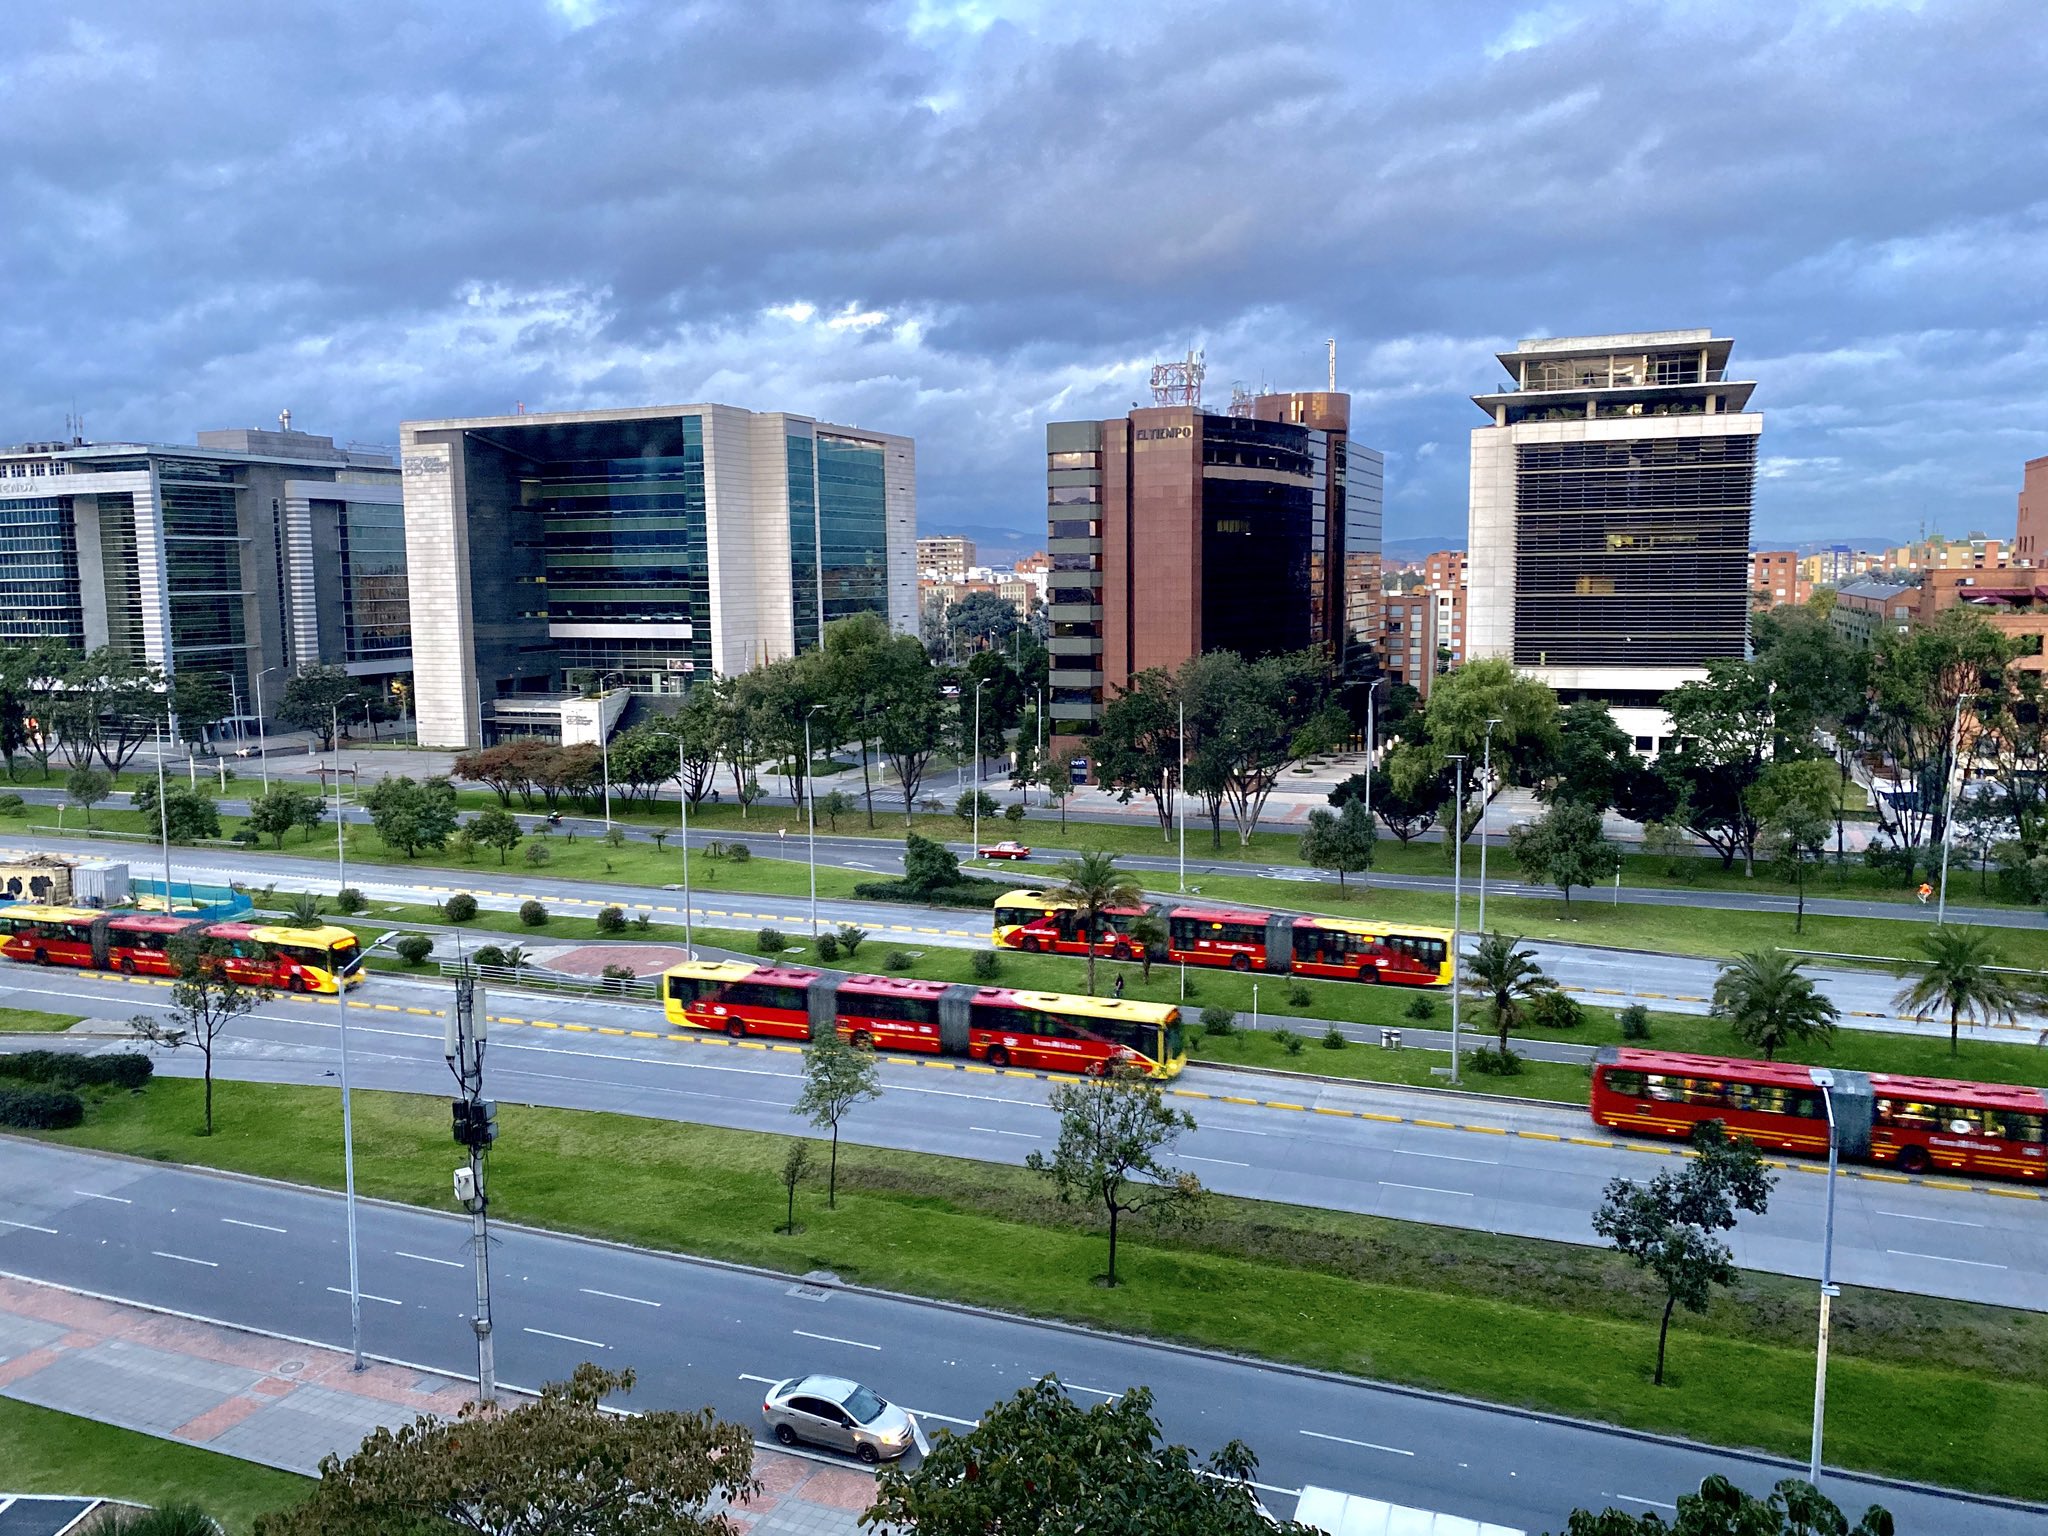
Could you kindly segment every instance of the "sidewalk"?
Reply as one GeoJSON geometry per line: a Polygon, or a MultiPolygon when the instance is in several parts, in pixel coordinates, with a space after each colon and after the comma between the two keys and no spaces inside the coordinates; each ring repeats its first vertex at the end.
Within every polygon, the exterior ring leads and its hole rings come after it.
{"type": "MultiPolygon", "coordinates": [[[[353,1373],[346,1353],[103,1301],[61,1289],[0,1278],[0,1395],[311,1476],[326,1453],[351,1454],[376,1427],[409,1423],[418,1413],[455,1414],[469,1395],[464,1381],[379,1363],[353,1373]]],[[[870,1473],[760,1446],[753,1467],[763,1491],[729,1513],[742,1529],[764,1536],[854,1536],[857,1517],[873,1499],[870,1473]]]]}

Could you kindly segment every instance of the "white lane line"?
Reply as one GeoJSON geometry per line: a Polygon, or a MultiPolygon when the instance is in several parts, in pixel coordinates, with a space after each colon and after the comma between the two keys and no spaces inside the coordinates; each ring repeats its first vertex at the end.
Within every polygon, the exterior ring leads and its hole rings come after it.
{"type": "Polygon", "coordinates": [[[659,1302],[587,1287],[579,1289],[581,1293],[659,1309],[663,1305],[659,1302]]]}
{"type": "Polygon", "coordinates": [[[0,1225],[21,1230],[29,1230],[50,1235],[59,1235],[56,1229],[29,1223],[5,1219],[0,1219],[0,1225]]]}
{"type": "Polygon", "coordinates": [[[1184,1160],[1202,1162],[1234,1167],[1247,1168],[1252,1165],[1242,1161],[1200,1156],[1193,1154],[1182,1154],[1184,1160]]]}
{"type": "Polygon", "coordinates": [[[1216,1132],[1262,1137],[1269,1136],[1268,1132],[1223,1125],[1208,1125],[1205,1129],[1216,1132]]]}
{"type": "Polygon", "coordinates": [[[594,1348],[604,1349],[610,1347],[602,1342],[526,1326],[522,1331],[526,1333],[579,1344],[594,1348]]]}
{"type": "Polygon", "coordinates": [[[793,1329],[792,1334],[820,1341],[837,1343],[879,1352],[882,1347],[874,1344],[810,1332],[799,1329],[793,1329]]]}
{"type": "Polygon", "coordinates": [[[928,1410],[909,1408],[905,1411],[909,1411],[918,1420],[934,1419],[970,1428],[979,1428],[979,1420],[964,1419],[928,1410]]]}
{"type": "Polygon", "coordinates": [[[1472,1197],[1472,1192],[1411,1184],[1380,1180],[1381,1187],[1398,1188],[1416,1191],[1467,1197],[1472,1197]]]}
{"type": "Polygon", "coordinates": [[[129,1205],[133,1203],[131,1199],[85,1190],[74,1190],[73,1193],[80,1196],[115,1203],[129,1205]]]}
{"type": "MultiPolygon", "coordinates": [[[[366,1292],[360,1292],[361,1299],[397,1306],[404,1305],[401,1301],[366,1292]]],[[[350,1294],[347,1288],[330,1286],[326,1289],[332,1293],[346,1296],[350,1294]]]]}
{"type": "Polygon", "coordinates": [[[287,1234],[287,1229],[277,1226],[262,1223],[223,1217],[221,1221],[227,1224],[279,1234],[287,1234]]]}
{"type": "Polygon", "coordinates": [[[1035,1133],[1029,1133],[975,1125],[970,1126],[970,1130],[978,1132],[1030,1139],[1044,1139],[1035,1133]]]}
{"type": "Polygon", "coordinates": [[[1879,1209],[1876,1214],[1904,1219],[1975,1228],[1981,1228],[1986,1224],[1972,1221],[1885,1210],[1879,1209]]]}
{"type": "Polygon", "coordinates": [[[153,1256],[161,1257],[185,1263],[215,1268],[220,1267],[217,1262],[192,1257],[160,1250],[152,1250],[153,1256]]]}
{"type": "Polygon", "coordinates": [[[1384,1149],[1394,1155],[1410,1156],[1497,1166],[1500,1160],[1392,1147],[1384,1149]]]}
{"type": "Polygon", "coordinates": [[[778,1384],[782,1378],[772,1378],[744,1373],[740,1373],[738,1379],[772,1386],[778,1384]]]}
{"type": "Polygon", "coordinates": [[[1059,1384],[1068,1391],[1079,1391],[1102,1396],[1107,1400],[1114,1401],[1119,1400],[1123,1394],[1118,1392],[1095,1388],[1079,1384],[1064,1381],[1059,1384]]]}
{"type": "Polygon", "coordinates": [[[1889,1255],[1907,1257],[1998,1270],[2005,1270],[2007,1265],[1901,1250],[1886,1249],[1889,1255]]]}
{"type": "Polygon", "coordinates": [[[1298,1431],[1301,1435],[1326,1441],[1341,1443],[1407,1457],[1413,1457],[1416,1453],[1411,1450],[1341,1436],[1303,1429],[1298,1431]]]}
{"type": "Polygon", "coordinates": [[[1657,1508],[1676,1511],[1676,1504],[1641,1497],[1626,1495],[1616,1494],[1611,1496],[1622,1502],[1629,1502],[1657,1508]]]}
{"type": "Polygon", "coordinates": [[[395,1256],[445,1267],[464,1269],[468,1267],[462,1263],[432,1256],[428,1256],[401,1250],[394,1250],[395,1256]]]}

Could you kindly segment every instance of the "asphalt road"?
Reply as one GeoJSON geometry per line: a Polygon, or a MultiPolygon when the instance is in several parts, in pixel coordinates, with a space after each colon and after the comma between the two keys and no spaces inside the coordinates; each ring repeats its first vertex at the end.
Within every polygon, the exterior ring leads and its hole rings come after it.
{"type": "MultiPolygon", "coordinates": [[[[1194,1066],[1173,1086],[1199,1124],[1178,1155],[1205,1184],[1227,1194],[1512,1235],[1591,1243],[1590,1215],[1610,1177],[1648,1178],[1669,1144],[1613,1140],[1577,1110],[1194,1066]]],[[[489,1093],[501,1101],[591,1109],[780,1134],[803,1130],[791,1113],[801,1086],[799,1053],[692,1031],[681,1041],[666,1039],[657,1013],[645,1006],[501,992],[492,994],[489,1093]]],[[[1848,1283],[2048,1311],[2048,1223],[2035,1189],[1956,1179],[1913,1180],[1872,1169],[1836,1180],[1835,1277],[1848,1283]]],[[[1015,1164],[1057,1137],[1047,1080],[1030,1073],[971,1071],[884,1055],[884,1100],[854,1111],[841,1133],[848,1142],[1015,1164]]],[[[432,983],[379,973],[349,1006],[352,1077],[357,1086],[445,1095],[441,1013],[448,992],[432,983]]],[[[330,1000],[277,996],[216,1045],[216,1075],[259,1081],[337,1084],[340,1011],[330,1000]]],[[[1745,1218],[1731,1239],[1738,1264],[1817,1279],[1827,1182],[1820,1164],[1801,1160],[1786,1165],[1766,1215],[1745,1218]]],[[[0,1005],[76,1009],[115,1019],[162,1007],[165,989],[109,976],[7,968],[0,980],[0,1005]]],[[[155,1053],[162,1072],[196,1075],[200,1059],[192,1050],[155,1053]]],[[[43,1045],[48,1038],[0,1036],[0,1049],[43,1045]]]]}
{"type": "MultiPolygon", "coordinates": [[[[630,911],[651,910],[661,921],[680,922],[681,892],[553,878],[527,870],[409,871],[386,865],[356,864],[349,867],[348,882],[376,901],[436,903],[455,890],[469,890],[484,907],[508,911],[530,896],[571,913],[615,903],[630,911]]],[[[1719,964],[1710,959],[1532,941],[1530,947],[1559,985],[1613,1006],[1638,999],[1667,1012],[1706,1013],[1719,964]]],[[[825,926],[858,923],[891,945],[981,948],[990,943],[986,912],[825,898],[818,901],[818,918],[825,926]]],[[[173,852],[173,875],[178,881],[274,883],[330,890],[336,879],[333,859],[267,852],[179,849],[173,852]]],[[[1813,968],[1819,988],[1838,1004],[1847,1026],[1945,1036],[1945,1024],[1901,1018],[1890,1002],[1900,983],[1887,973],[1849,968],[1813,968]]],[[[692,891],[691,908],[697,921],[728,929],[773,924],[797,933],[809,930],[808,899],[698,890],[692,891]]],[[[110,845],[79,839],[27,837],[8,846],[105,857],[110,845]]],[[[2043,1036],[2046,1021],[2029,1016],[2017,1027],[1997,1031],[1993,1037],[2032,1043],[2043,1036]]],[[[135,874],[148,876],[153,866],[146,850],[129,846],[135,874]]]]}
{"type": "MultiPolygon", "coordinates": [[[[1557,1528],[1578,1504],[1657,1509],[1715,1469],[1759,1490],[1794,1467],[1218,1356],[855,1290],[501,1226],[493,1236],[494,1313],[499,1376],[513,1385],[563,1378],[585,1358],[640,1373],[634,1406],[711,1407],[755,1427],[762,1386],[792,1374],[819,1369],[861,1378],[920,1415],[929,1431],[969,1425],[988,1405],[1051,1372],[1084,1404],[1150,1385],[1168,1435],[1206,1449],[1238,1435],[1260,1452],[1259,1483],[1281,1497],[1310,1482],[1538,1531],[1557,1528]]],[[[349,1339],[341,1201],[323,1193],[13,1141],[0,1141],[0,1269],[13,1275],[339,1346],[349,1339]]],[[[457,1375],[474,1371],[468,1221],[451,1215],[365,1203],[358,1210],[365,1351],[457,1375]]],[[[2048,1527],[2044,1511],[1890,1488],[1830,1474],[1826,1491],[1852,1509],[1881,1499],[1907,1532],[2037,1533],[2048,1527]]]]}

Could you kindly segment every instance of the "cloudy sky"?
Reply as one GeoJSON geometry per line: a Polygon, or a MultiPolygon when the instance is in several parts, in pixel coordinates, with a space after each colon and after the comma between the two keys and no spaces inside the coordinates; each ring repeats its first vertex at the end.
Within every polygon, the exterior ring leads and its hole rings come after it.
{"type": "Polygon", "coordinates": [[[91,437],[187,440],[202,426],[264,424],[286,405],[301,428],[388,444],[401,418],[713,399],[914,434],[925,528],[1042,526],[1042,423],[1118,412],[1142,397],[1151,361],[1205,346],[1212,400],[1244,384],[1317,387],[1331,335],[1360,436],[1388,452],[1389,537],[1463,539],[1469,396],[1499,377],[1490,354],[1521,336],[1706,325],[1730,336],[1767,420],[1757,534],[1764,542],[2011,529],[2022,461],[2048,452],[2048,28],[2040,0],[1395,3],[752,0],[289,0],[15,0],[0,66],[0,441],[58,436],[74,402],[91,437]]]}

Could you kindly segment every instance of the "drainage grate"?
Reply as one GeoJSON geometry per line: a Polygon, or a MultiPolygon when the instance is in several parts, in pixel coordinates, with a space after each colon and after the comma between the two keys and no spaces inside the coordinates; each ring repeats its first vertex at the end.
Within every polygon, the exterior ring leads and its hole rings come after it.
{"type": "Polygon", "coordinates": [[[802,1299],[818,1301],[829,1299],[831,1292],[823,1287],[807,1284],[798,1284],[788,1289],[788,1295],[802,1299]]]}

